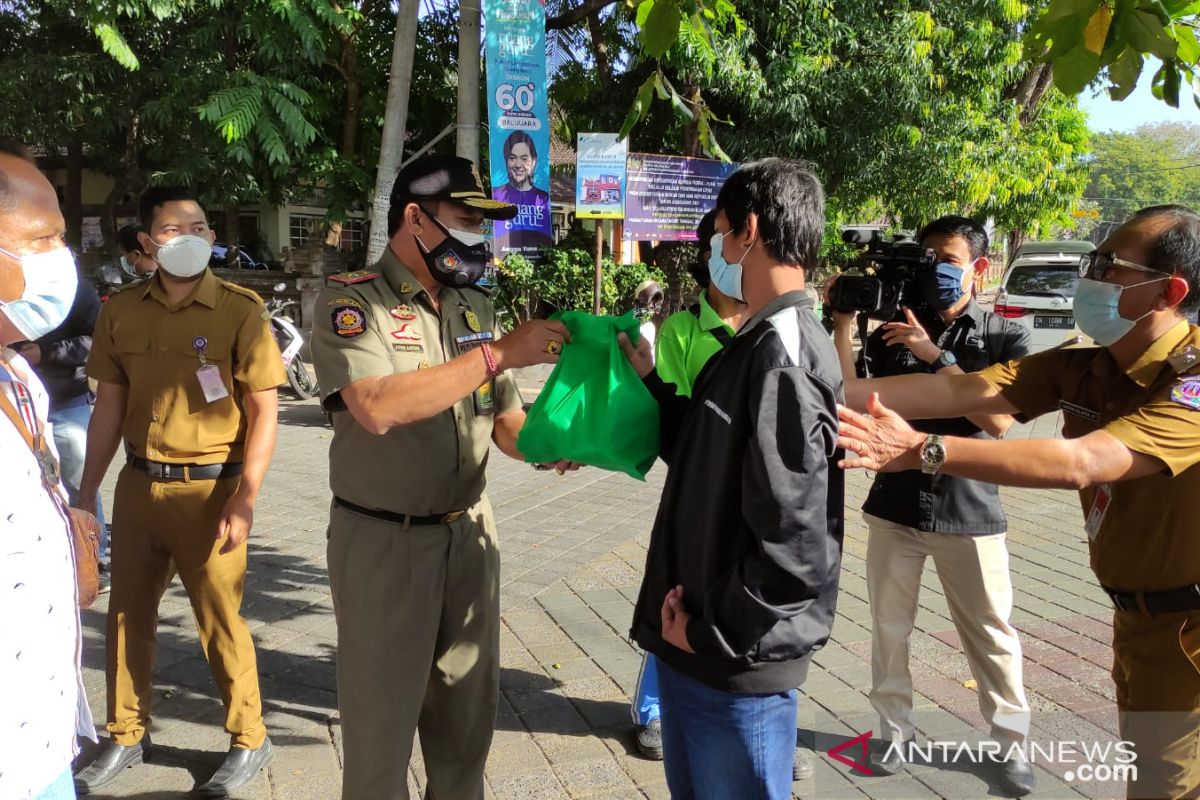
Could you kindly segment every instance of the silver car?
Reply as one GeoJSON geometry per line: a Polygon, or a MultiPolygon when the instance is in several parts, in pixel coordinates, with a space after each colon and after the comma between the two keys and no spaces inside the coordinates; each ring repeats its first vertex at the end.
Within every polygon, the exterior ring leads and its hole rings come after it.
{"type": "Polygon", "coordinates": [[[1073,301],[1080,274],[1080,261],[1096,246],[1087,241],[1032,242],[1021,247],[1006,272],[995,300],[994,312],[1002,316],[1014,320],[1028,329],[1031,337],[1031,353],[1045,350],[1079,334],[1073,315],[1073,301]]]}

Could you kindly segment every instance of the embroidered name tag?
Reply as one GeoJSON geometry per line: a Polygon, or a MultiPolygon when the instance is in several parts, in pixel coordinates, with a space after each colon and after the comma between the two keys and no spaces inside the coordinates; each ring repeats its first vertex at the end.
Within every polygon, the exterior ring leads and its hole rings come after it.
{"type": "Polygon", "coordinates": [[[1059,406],[1060,410],[1090,421],[1099,421],[1099,416],[1098,412],[1064,400],[1059,400],[1059,406]]]}

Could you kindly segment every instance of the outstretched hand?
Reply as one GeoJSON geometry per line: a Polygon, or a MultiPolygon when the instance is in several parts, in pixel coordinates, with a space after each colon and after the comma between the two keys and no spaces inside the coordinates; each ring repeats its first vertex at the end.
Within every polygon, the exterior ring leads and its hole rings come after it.
{"type": "Polygon", "coordinates": [[[839,466],[844,469],[863,468],[883,472],[894,472],[920,468],[919,450],[925,439],[925,435],[916,431],[900,416],[882,404],[877,393],[872,393],[868,399],[866,416],[843,406],[838,406],[839,426],[838,446],[856,455],[839,461],[839,466]]]}

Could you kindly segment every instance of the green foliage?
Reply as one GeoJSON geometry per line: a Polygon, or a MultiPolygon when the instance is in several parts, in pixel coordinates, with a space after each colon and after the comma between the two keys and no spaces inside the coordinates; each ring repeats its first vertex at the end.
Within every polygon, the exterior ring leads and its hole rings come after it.
{"type": "Polygon", "coordinates": [[[1106,80],[1111,98],[1121,101],[1132,92],[1142,72],[1146,56],[1153,56],[1161,64],[1151,80],[1154,95],[1174,107],[1178,107],[1180,90],[1185,81],[1191,85],[1194,101],[1200,106],[1200,43],[1197,39],[1196,28],[1200,4],[1191,0],[1052,0],[1025,33],[1025,47],[1032,57],[1053,65],[1055,84],[1066,94],[1076,94],[1097,80],[1106,80]]]}
{"type": "Polygon", "coordinates": [[[1107,228],[1122,221],[1140,208],[1156,204],[1180,204],[1200,209],[1200,186],[1194,166],[1200,159],[1200,126],[1180,123],[1165,123],[1143,126],[1130,133],[1112,132],[1093,135],[1093,157],[1090,163],[1090,179],[1085,195],[1089,203],[1100,210],[1102,227],[1107,228]]]}
{"type": "MultiPolygon", "coordinates": [[[[520,255],[510,255],[497,269],[497,279],[493,299],[503,318],[503,323],[507,329],[528,320],[537,309],[547,306],[560,310],[576,310],[591,311],[593,307],[594,253],[585,250],[556,247],[546,251],[547,260],[538,267],[520,255]]],[[[609,258],[603,258],[602,266],[601,314],[621,314],[633,307],[634,292],[640,283],[650,278],[665,283],[662,273],[641,263],[618,265],[609,258]]]]}

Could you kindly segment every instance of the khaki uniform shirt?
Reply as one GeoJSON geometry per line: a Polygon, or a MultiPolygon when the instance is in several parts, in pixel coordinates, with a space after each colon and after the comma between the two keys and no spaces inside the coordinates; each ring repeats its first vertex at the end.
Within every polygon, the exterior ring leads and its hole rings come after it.
{"type": "Polygon", "coordinates": [[[393,428],[381,437],[368,432],[350,415],[337,393],[360,378],[410,372],[443,364],[498,336],[493,306],[483,290],[441,288],[439,314],[422,286],[389,248],[373,271],[336,276],[318,299],[312,342],[314,361],[324,404],[333,413],[334,435],[330,450],[330,482],[334,496],[368,508],[418,516],[441,514],[468,508],[482,496],[495,415],[522,409],[522,400],[513,379],[505,373],[431,419],[393,428]]]}
{"type": "Polygon", "coordinates": [[[157,276],[116,293],[104,304],[96,325],[87,371],[89,376],[101,382],[129,386],[122,433],[133,455],[159,462],[207,464],[242,461],[246,425],[241,403],[243,394],[267,390],[286,382],[280,351],[269,327],[263,303],[256,293],[218,278],[207,270],[188,296],[172,307],[157,276]],[[228,396],[208,402],[197,374],[203,364],[216,366],[228,396]]]}
{"type": "Polygon", "coordinates": [[[1064,436],[1075,439],[1097,430],[1105,430],[1131,450],[1159,459],[1165,467],[1160,474],[1083,489],[1079,494],[1088,529],[1092,567],[1102,585],[1124,592],[1163,591],[1200,583],[1200,537],[1197,524],[1200,493],[1200,327],[1181,322],[1153,344],[1128,370],[1122,371],[1105,348],[1056,349],[1006,364],[999,364],[979,373],[1025,416],[1030,418],[1060,409],[1064,412],[1064,436]]]}

